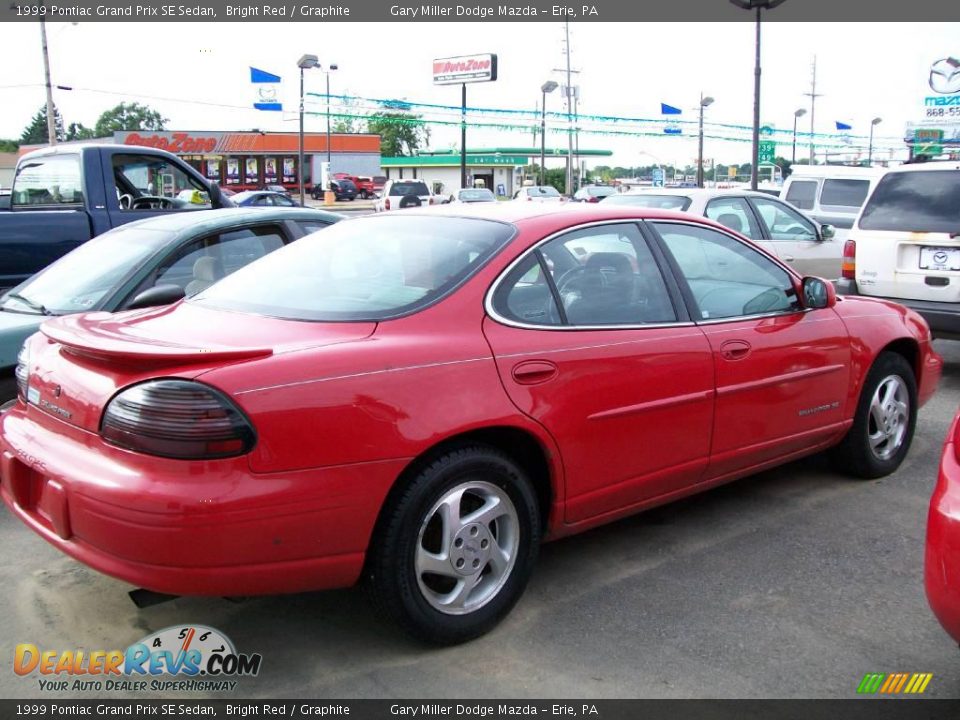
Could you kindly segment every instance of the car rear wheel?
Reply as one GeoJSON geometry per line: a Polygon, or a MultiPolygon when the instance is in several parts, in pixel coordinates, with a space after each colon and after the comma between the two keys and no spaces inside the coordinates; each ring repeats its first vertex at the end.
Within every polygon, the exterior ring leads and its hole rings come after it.
{"type": "Polygon", "coordinates": [[[453,644],[470,640],[490,630],[510,611],[525,589],[538,552],[540,520],[536,497],[522,469],[507,456],[492,447],[472,445],[446,453],[422,468],[385,510],[385,514],[370,547],[368,572],[373,598],[380,610],[417,638],[437,644],[453,644]]]}
{"type": "Polygon", "coordinates": [[[858,404],[853,426],[835,451],[835,457],[845,470],[858,477],[866,479],[878,478],[892,473],[900,466],[910,447],[916,423],[917,399],[916,381],[911,367],[900,354],[885,352],[880,354],[867,375],[858,404]]]}

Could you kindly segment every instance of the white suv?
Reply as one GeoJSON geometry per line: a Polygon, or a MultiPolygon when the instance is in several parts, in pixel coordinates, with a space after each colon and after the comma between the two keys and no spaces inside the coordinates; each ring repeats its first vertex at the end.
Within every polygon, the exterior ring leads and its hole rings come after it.
{"type": "Polygon", "coordinates": [[[915,310],[926,319],[935,337],[960,339],[960,161],[931,161],[924,163],[905,165],[889,171],[878,182],[860,213],[844,247],[842,277],[838,285],[839,292],[891,299],[915,310]]]}
{"type": "Polygon", "coordinates": [[[380,212],[426,205],[439,204],[439,200],[425,181],[418,179],[388,179],[385,184],[380,196],[374,205],[375,212],[380,212]]]}

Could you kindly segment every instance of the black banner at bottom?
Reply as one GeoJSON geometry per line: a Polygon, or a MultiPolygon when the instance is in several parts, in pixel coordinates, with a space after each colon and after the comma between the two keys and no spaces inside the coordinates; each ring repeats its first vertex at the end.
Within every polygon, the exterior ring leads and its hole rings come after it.
{"type": "Polygon", "coordinates": [[[122,717],[135,718],[260,718],[348,718],[352,720],[388,720],[401,718],[415,720],[439,720],[443,718],[498,720],[521,717],[574,718],[589,720],[682,720],[689,718],[712,720],[887,720],[945,720],[960,717],[960,700],[886,699],[876,698],[843,700],[466,700],[459,701],[413,700],[201,700],[195,701],[173,700],[78,700],[74,701],[0,700],[0,719],[31,718],[39,720],[81,717],[100,718],[122,717]]]}

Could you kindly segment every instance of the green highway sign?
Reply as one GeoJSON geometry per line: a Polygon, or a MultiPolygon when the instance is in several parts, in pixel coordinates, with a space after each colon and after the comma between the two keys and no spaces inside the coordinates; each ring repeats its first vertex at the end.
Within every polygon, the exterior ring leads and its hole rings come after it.
{"type": "Polygon", "coordinates": [[[772,141],[759,141],[758,156],[758,162],[762,164],[764,163],[771,164],[775,162],[776,142],[772,141]]]}

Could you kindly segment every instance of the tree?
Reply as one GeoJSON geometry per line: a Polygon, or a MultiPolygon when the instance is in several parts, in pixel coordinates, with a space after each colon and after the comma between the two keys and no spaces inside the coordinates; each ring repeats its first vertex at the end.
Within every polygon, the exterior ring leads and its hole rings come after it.
{"type": "Polygon", "coordinates": [[[377,112],[368,116],[367,125],[368,132],[381,135],[381,154],[385,157],[412,156],[419,149],[429,143],[430,133],[429,129],[423,121],[422,116],[401,112],[377,112]]]}
{"type": "MultiPolygon", "coordinates": [[[[48,128],[47,123],[47,108],[44,104],[33,117],[28,125],[24,130],[19,141],[21,145],[38,144],[45,144],[49,142],[48,128]]],[[[66,138],[62,116],[54,103],[55,136],[57,141],[64,141],[66,138]]]]}
{"type": "Polygon", "coordinates": [[[160,113],[144,105],[132,101],[132,103],[121,103],[115,107],[104,112],[98,119],[93,132],[96,137],[104,137],[112,135],[114,131],[135,130],[142,130],[163,131],[167,120],[160,113]]]}
{"type": "Polygon", "coordinates": [[[92,139],[96,136],[93,130],[85,126],[81,123],[77,123],[71,122],[67,128],[66,137],[67,141],[92,139]]]}
{"type": "MultiPolygon", "coordinates": [[[[332,124],[332,131],[336,133],[360,133],[365,132],[365,118],[361,117],[361,108],[356,100],[344,98],[340,101],[341,108],[340,113],[344,115],[349,115],[354,117],[338,117],[332,124]]],[[[345,94],[349,94],[348,90],[345,94]]]]}
{"type": "Polygon", "coordinates": [[[19,142],[15,140],[9,139],[0,139],[0,152],[7,153],[17,152],[19,148],[19,142]]]}

